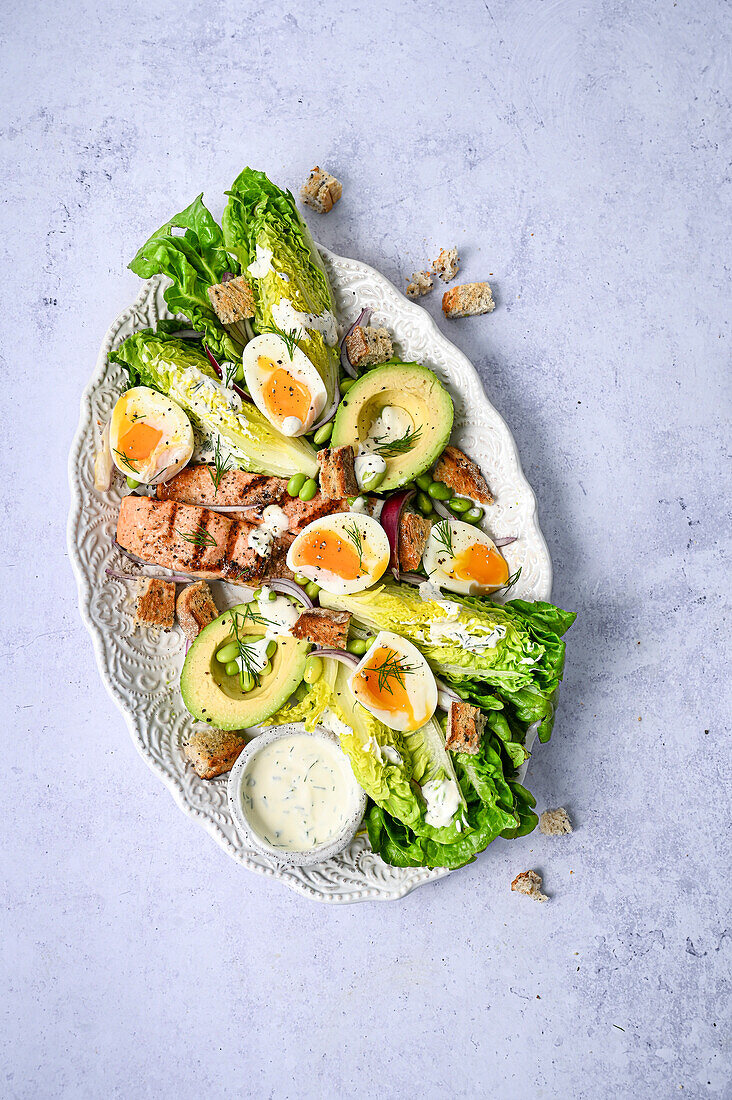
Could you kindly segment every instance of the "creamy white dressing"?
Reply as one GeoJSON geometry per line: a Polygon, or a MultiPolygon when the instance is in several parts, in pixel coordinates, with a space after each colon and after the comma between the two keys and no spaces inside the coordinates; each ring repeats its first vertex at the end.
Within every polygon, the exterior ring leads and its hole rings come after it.
{"type": "Polygon", "coordinates": [[[364,481],[370,479],[373,475],[385,472],[386,468],[386,460],[380,455],[375,453],[371,453],[360,448],[359,453],[356,457],[354,463],[354,469],[357,482],[360,489],[364,488],[364,481]]]}
{"type": "Polygon", "coordinates": [[[267,556],[270,551],[273,539],[272,533],[261,527],[256,527],[250,531],[248,539],[248,547],[254,551],[258,556],[263,557],[267,556]]]}
{"type": "Polygon", "coordinates": [[[382,757],[392,764],[397,765],[402,764],[402,756],[394,746],[389,745],[381,746],[381,753],[382,757]]]}
{"type": "Polygon", "coordinates": [[[435,828],[439,828],[449,825],[461,804],[461,800],[459,790],[455,782],[449,777],[431,780],[422,785],[421,791],[427,805],[425,820],[427,824],[435,828]]]}
{"type": "Polygon", "coordinates": [[[355,784],[347,759],[334,742],[305,734],[293,734],[275,740],[253,754],[243,776],[241,791],[242,807],[250,825],[262,839],[273,847],[291,851],[308,851],[337,839],[355,809],[357,796],[355,784]]]}
{"type": "Polygon", "coordinates": [[[273,252],[268,248],[257,243],[255,260],[251,263],[247,269],[247,273],[254,278],[260,279],[264,277],[269,273],[274,271],[272,264],[273,252]]]}
{"type": "Polygon", "coordinates": [[[240,671],[245,673],[252,672],[257,673],[264,669],[268,661],[266,651],[268,639],[265,637],[261,639],[246,642],[247,659],[246,660],[240,655],[235,658],[240,671]]]}
{"type": "Polygon", "coordinates": [[[282,434],[289,437],[297,435],[303,428],[303,423],[297,416],[288,416],[282,421],[281,428],[282,434]]]}
{"type": "Polygon", "coordinates": [[[353,502],[350,506],[349,511],[361,514],[370,514],[370,510],[368,504],[368,499],[362,495],[355,498],[353,502]]]}
{"type": "Polygon", "coordinates": [[[371,754],[381,763],[387,762],[397,765],[402,764],[402,758],[397,749],[390,745],[380,745],[375,735],[371,735],[362,746],[363,750],[371,754]]]}
{"type": "Polygon", "coordinates": [[[289,299],[283,298],[272,306],[272,316],[275,323],[282,331],[299,330],[320,331],[327,346],[335,346],[338,340],[336,322],[332,313],[325,309],[322,314],[317,315],[296,310],[289,299]]]}
{"type": "Polygon", "coordinates": [[[470,620],[466,623],[457,622],[451,619],[430,623],[429,631],[425,640],[434,645],[442,646],[447,645],[459,647],[471,652],[475,653],[494,648],[505,635],[505,628],[500,625],[494,626],[492,630],[486,632],[482,624],[477,624],[474,620],[470,620]]]}
{"type": "Polygon", "coordinates": [[[290,634],[291,628],[299,617],[300,611],[288,597],[283,595],[276,595],[274,599],[269,598],[271,592],[275,591],[264,585],[261,590],[262,595],[258,603],[259,615],[267,620],[267,624],[265,637],[269,640],[290,634]]]}
{"type": "Polygon", "coordinates": [[[384,406],[371,425],[365,441],[367,447],[375,443],[385,444],[401,438],[413,427],[412,419],[405,410],[397,406],[384,406]]]}
{"type": "Polygon", "coordinates": [[[352,728],[330,709],[326,709],[320,719],[320,723],[324,728],[340,737],[343,736],[351,736],[353,732],[352,728]]]}
{"type": "Polygon", "coordinates": [[[442,590],[433,582],[428,580],[421,583],[418,587],[419,594],[421,599],[426,602],[442,602],[442,590]]]}
{"type": "Polygon", "coordinates": [[[249,547],[253,549],[258,556],[263,557],[269,553],[273,540],[289,529],[289,521],[285,512],[278,505],[269,505],[262,511],[262,523],[250,532],[248,542],[249,547]]]}

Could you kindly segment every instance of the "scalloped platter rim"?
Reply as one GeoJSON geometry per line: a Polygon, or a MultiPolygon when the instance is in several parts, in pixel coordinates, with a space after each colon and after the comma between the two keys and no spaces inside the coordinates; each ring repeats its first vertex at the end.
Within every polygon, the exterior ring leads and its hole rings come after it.
{"type": "MultiPolygon", "coordinates": [[[[124,716],[133,742],[150,767],[159,775],[182,810],[199,821],[227,853],[248,869],[273,878],[311,899],[331,903],[399,899],[418,886],[451,873],[444,869],[390,867],[371,851],[367,838],[360,834],[342,854],[316,866],[302,868],[283,866],[247,846],[237,831],[227,804],[227,775],[205,782],[186,766],[180,746],[193,721],[184,708],[176,685],[184,651],[181,634],[134,633],[131,601],[123,583],[105,579],[104,568],[115,563],[114,534],[120,491],[100,495],[93,487],[93,468],[99,422],[104,423],[122,387],[122,369],[108,361],[109,352],[130,334],[171,315],[162,296],[167,281],[157,276],[144,284],[135,302],[116,319],[105,336],[94,374],[82,395],[80,420],[69,458],[70,509],[68,525],[68,547],[78,586],[81,615],[91,635],[102,681],[124,716]]],[[[497,499],[488,516],[492,535],[518,534],[518,541],[504,551],[512,570],[522,565],[522,574],[514,594],[529,599],[548,599],[551,591],[551,561],[539,527],[535,497],[521,470],[517,449],[506,423],[486,398],[477,372],[467,358],[441,332],[426,310],[406,299],[384,276],[362,262],[337,256],[321,247],[342,323],[351,323],[363,306],[372,306],[379,322],[389,327],[402,358],[426,363],[449,387],[455,403],[454,441],[474,457],[484,471],[497,499]]]]}

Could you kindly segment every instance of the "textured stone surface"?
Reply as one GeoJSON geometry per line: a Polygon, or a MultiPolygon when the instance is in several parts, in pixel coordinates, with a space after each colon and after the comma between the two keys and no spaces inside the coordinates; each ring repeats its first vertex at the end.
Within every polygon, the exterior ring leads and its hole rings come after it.
{"type": "MultiPolygon", "coordinates": [[[[730,28],[723,3],[589,2],[310,4],[81,3],[7,5],[2,55],[2,251],[6,299],[0,322],[3,549],[4,809],[0,1091],[9,1097],[382,1096],[620,1097],[729,1095],[729,846],[728,666],[724,656],[728,531],[723,428],[729,415],[726,246],[730,28]],[[571,837],[498,843],[473,866],[392,906],[324,909],[242,870],[182,813],[137,755],[97,677],[64,548],[66,454],[76,423],[78,398],[108,323],[134,296],[137,282],[124,265],[151,229],[203,188],[218,211],[223,190],[246,162],[295,189],[315,162],[343,180],[344,196],[330,216],[311,219],[323,244],[373,264],[399,284],[445,246],[460,244],[464,280],[490,278],[498,305],[492,316],[440,324],[480,368],[487,391],[514,431],[555,563],[555,600],[578,610],[558,725],[551,745],[536,752],[528,778],[541,806],[568,805],[577,829],[571,837]],[[509,892],[511,878],[530,865],[541,871],[551,902],[540,906],[509,892]]],[[[438,316],[435,291],[421,301],[438,316]]]]}

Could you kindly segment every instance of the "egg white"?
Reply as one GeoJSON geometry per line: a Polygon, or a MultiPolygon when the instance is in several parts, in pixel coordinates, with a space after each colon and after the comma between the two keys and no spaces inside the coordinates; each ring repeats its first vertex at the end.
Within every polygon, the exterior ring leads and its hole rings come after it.
{"type": "Polygon", "coordinates": [[[389,541],[381,525],[370,516],[350,512],[334,514],[312,522],[295,538],[287,554],[287,565],[293,572],[301,574],[316,583],[327,592],[334,595],[352,594],[368,588],[380,578],[388,567],[390,555],[389,541]],[[352,579],[345,578],[324,567],[306,564],[300,558],[303,548],[310,542],[311,536],[320,532],[334,532],[355,551],[354,534],[359,538],[362,551],[360,576],[352,579]]]}
{"type": "Polygon", "coordinates": [[[110,446],[114,464],[121,473],[142,483],[155,484],[168,481],[190,461],[194,448],[194,436],[191,424],[184,410],[170,398],[149,387],[141,386],[126,391],[115,404],[110,421],[110,446]],[[133,458],[127,455],[126,437],[137,425],[146,425],[162,434],[153,447],[144,457],[133,458]]]}
{"type": "MultiPolygon", "coordinates": [[[[390,728],[400,731],[420,729],[434,714],[438,701],[438,690],[434,676],[425,658],[413,644],[397,634],[389,631],[380,631],[349,679],[349,686],[353,695],[371,714],[390,728]],[[369,667],[370,656],[381,646],[395,654],[394,660],[407,669],[402,675],[403,684],[413,712],[413,716],[396,704],[393,708],[375,706],[359,678],[363,670],[369,667]]],[[[389,693],[387,689],[382,694],[388,701],[389,693]]]]}
{"type": "Polygon", "coordinates": [[[265,417],[283,434],[289,436],[299,436],[308,431],[324,409],[327,398],[326,388],[316,369],[306,354],[295,343],[291,357],[286,342],[275,333],[265,333],[256,337],[245,346],[242,357],[245,381],[255,404],[265,417]],[[308,391],[310,402],[305,419],[292,416],[278,416],[268,406],[264,397],[264,389],[273,371],[260,365],[260,357],[285,370],[308,391]]]}
{"type": "Polygon", "coordinates": [[[453,568],[455,557],[473,545],[479,544],[496,550],[495,544],[484,532],[465,522],[454,520],[443,520],[433,526],[423,555],[422,562],[431,583],[447,590],[466,595],[483,595],[497,590],[501,586],[484,586],[473,580],[453,577],[449,575],[453,568]],[[452,545],[452,556],[439,536],[444,524],[448,524],[452,545]]]}

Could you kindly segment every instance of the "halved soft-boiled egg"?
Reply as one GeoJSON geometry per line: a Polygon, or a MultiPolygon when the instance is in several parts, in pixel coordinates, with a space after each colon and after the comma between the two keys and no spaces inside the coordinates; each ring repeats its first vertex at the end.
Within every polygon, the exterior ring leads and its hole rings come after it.
{"type": "Polygon", "coordinates": [[[287,343],[278,334],[266,333],[256,337],[245,346],[242,358],[245,380],[254,402],[266,418],[285,436],[298,436],[308,431],[324,408],[327,398],[326,388],[316,369],[306,354],[294,343],[291,350],[287,343]]]}
{"type": "Polygon", "coordinates": [[[110,444],[113,461],[120,472],[133,479],[148,484],[168,481],[188,463],[194,451],[194,438],[192,426],[184,410],[168,397],[149,387],[141,386],[126,391],[118,400],[113,410],[110,422],[110,444]]]}
{"type": "Polygon", "coordinates": [[[295,538],[287,554],[287,565],[293,572],[301,574],[315,582],[327,592],[336,595],[352,594],[366,589],[381,577],[389,565],[390,553],[389,541],[381,525],[370,516],[351,512],[334,514],[312,522],[295,538]]]}
{"type": "Polygon", "coordinates": [[[356,699],[378,719],[390,728],[401,731],[411,731],[421,728],[432,716],[437,706],[438,692],[434,676],[426,660],[415,646],[399,635],[389,631],[380,631],[349,679],[349,686],[356,699]]]}
{"type": "Polygon", "coordinates": [[[423,556],[422,563],[431,581],[441,587],[460,594],[479,595],[487,594],[500,588],[508,581],[509,573],[508,564],[487,535],[464,521],[442,520],[433,525],[423,556]]]}

